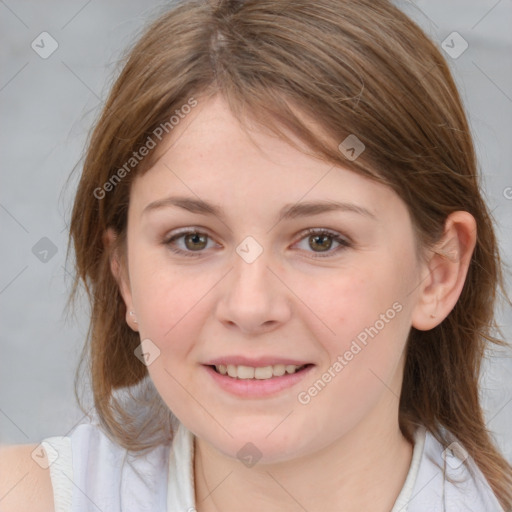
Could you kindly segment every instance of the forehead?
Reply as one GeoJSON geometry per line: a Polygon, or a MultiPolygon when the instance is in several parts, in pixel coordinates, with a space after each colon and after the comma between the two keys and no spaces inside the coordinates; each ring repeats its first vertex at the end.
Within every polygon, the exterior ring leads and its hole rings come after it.
{"type": "Polygon", "coordinates": [[[222,205],[227,209],[231,205],[235,211],[244,211],[251,206],[258,211],[271,208],[280,209],[284,204],[320,200],[344,202],[357,202],[377,216],[394,207],[396,212],[403,215],[405,206],[391,189],[341,166],[335,166],[305,153],[307,149],[302,142],[295,138],[298,149],[262,128],[248,123],[249,131],[243,129],[221,97],[216,97],[200,104],[174,127],[170,134],[156,149],[156,162],[144,175],[137,177],[133,184],[130,209],[142,210],[151,202],[170,196],[187,196],[222,205]]]}

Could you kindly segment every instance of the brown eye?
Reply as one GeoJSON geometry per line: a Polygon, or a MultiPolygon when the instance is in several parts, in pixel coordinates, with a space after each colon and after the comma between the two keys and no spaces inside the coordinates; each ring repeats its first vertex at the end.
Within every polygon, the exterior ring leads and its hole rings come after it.
{"type": "Polygon", "coordinates": [[[189,249],[194,251],[195,250],[200,250],[205,248],[207,241],[207,235],[194,232],[194,233],[184,235],[185,246],[189,249]]]}
{"type": "MultiPolygon", "coordinates": [[[[307,252],[313,252],[313,257],[327,257],[335,255],[342,250],[352,246],[350,240],[341,236],[340,234],[323,229],[309,229],[301,239],[300,242],[307,240],[307,248],[303,249],[307,252]],[[332,251],[333,243],[334,243],[339,245],[332,251]],[[326,253],[325,256],[319,253],[326,253]]],[[[163,242],[173,252],[185,256],[197,257],[202,255],[207,247],[210,238],[208,234],[194,230],[189,230],[175,234],[163,242]],[[184,240],[180,247],[176,247],[180,240],[184,240]]]]}
{"type": "Polygon", "coordinates": [[[201,256],[203,250],[207,248],[208,241],[210,237],[205,233],[188,229],[190,230],[180,232],[172,236],[163,242],[173,252],[181,255],[194,257],[195,256],[201,256]],[[177,243],[182,240],[182,245],[177,243]],[[182,247],[175,247],[180,246],[182,247]]]}
{"type": "Polygon", "coordinates": [[[342,237],[339,233],[333,232],[323,229],[310,229],[306,231],[305,235],[300,241],[307,240],[307,245],[306,252],[310,252],[312,251],[307,249],[312,249],[313,257],[327,257],[335,255],[342,250],[351,247],[352,245],[349,239],[342,237]],[[339,245],[332,251],[333,242],[339,245]],[[327,253],[324,255],[319,253],[327,253]]]}
{"type": "Polygon", "coordinates": [[[320,252],[327,251],[331,248],[332,244],[332,236],[323,234],[316,234],[314,235],[310,235],[309,238],[310,243],[310,247],[316,250],[318,249],[320,252]]]}

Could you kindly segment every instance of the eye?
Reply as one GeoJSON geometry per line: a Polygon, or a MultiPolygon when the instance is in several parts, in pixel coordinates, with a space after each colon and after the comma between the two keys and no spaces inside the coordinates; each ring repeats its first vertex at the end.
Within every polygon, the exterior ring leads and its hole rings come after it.
{"type": "MultiPolygon", "coordinates": [[[[327,255],[316,254],[314,257],[328,257],[333,255],[344,249],[352,246],[351,242],[338,233],[323,229],[312,229],[307,230],[299,241],[307,240],[309,248],[314,248],[316,253],[327,253],[327,255]],[[339,245],[335,250],[331,250],[333,241],[339,245]]],[[[209,235],[195,229],[187,229],[177,232],[163,242],[167,245],[172,252],[189,257],[199,257],[205,248],[206,250],[209,235]],[[182,238],[184,243],[184,248],[176,248],[176,242],[182,238]]]]}
{"type": "Polygon", "coordinates": [[[327,255],[317,254],[314,255],[315,258],[323,258],[332,256],[344,249],[352,246],[351,242],[347,239],[343,237],[338,233],[323,229],[313,229],[313,228],[306,231],[306,236],[300,239],[301,241],[306,240],[308,243],[308,247],[318,249],[312,252],[322,253],[323,251],[327,255]],[[335,250],[331,251],[333,241],[339,245],[335,250]]]}
{"type": "Polygon", "coordinates": [[[195,257],[199,256],[202,251],[206,246],[209,236],[205,233],[192,229],[186,229],[188,230],[183,230],[175,234],[163,243],[168,246],[171,251],[178,254],[186,256],[195,257]],[[173,246],[177,240],[182,239],[185,245],[185,250],[173,246]]]}

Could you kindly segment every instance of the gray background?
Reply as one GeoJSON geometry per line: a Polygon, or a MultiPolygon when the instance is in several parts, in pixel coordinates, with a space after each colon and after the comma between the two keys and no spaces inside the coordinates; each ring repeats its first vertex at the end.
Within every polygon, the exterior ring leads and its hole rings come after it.
{"type": "MultiPolygon", "coordinates": [[[[0,442],[5,443],[34,443],[52,435],[65,435],[84,417],[76,405],[73,389],[74,373],[87,330],[87,309],[85,301],[74,317],[65,317],[64,308],[70,286],[70,263],[65,260],[68,220],[86,138],[118,69],[116,61],[149,19],[155,18],[167,4],[138,0],[45,2],[0,0],[0,30],[3,40],[0,50],[1,181],[0,206],[2,264],[0,270],[1,351],[0,362],[0,442]],[[58,49],[46,59],[41,58],[30,45],[44,30],[58,42],[58,49]],[[65,183],[74,166],[78,166],[67,189],[65,183]],[[54,246],[55,253],[42,254],[37,252],[54,246]]],[[[469,115],[479,156],[485,193],[498,225],[498,234],[504,260],[510,265],[512,258],[512,200],[511,145],[512,125],[512,0],[425,0],[413,2],[401,1],[397,4],[416,19],[439,45],[455,30],[468,42],[468,49],[456,59],[445,54],[452,67],[469,115]]],[[[492,353],[482,372],[482,396],[488,424],[505,456],[512,461],[512,351],[492,353]]],[[[498,317],[508,341],[512,340],[512,314],[509,308],[501,308],[498,317]]],[[[507,278],[509,293],[511,289],[510,271],[507,278]]]]}

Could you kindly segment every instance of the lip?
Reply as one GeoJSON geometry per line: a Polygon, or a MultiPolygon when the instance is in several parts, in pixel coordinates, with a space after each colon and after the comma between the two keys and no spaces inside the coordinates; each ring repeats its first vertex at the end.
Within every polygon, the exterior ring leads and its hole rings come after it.
{"type": "MultiPolygon", "coordinates": [[[[288,390],[303,380],[316,365],[306,363],[308,366],[298,372],[268,379],[238,379],[217,373],[213,367],[208,365],[203,365],[203,367],[210,376],[213,381],[223,390],[228,393],[243,398],[269,398],[277,395],[284,390],[288,390]]],[[[258,365],[265,366],[270,366],[261,363],[258,359],[258,365]]],[[[251,366],[255,360],[250,363],[245,365],[251,366]]],[[[232,360],[238,361],[241,359],[237,358],[232,360]]],[[[288,364],[296,364],[294,361],[288,364]]],[[[276,364],[287,364],[285,363],[273,363],[276,364]]],[[[214,363],[218,365],[224,363],[214,363]]]]}
{"type": "Polygon", "coordinates": [[[271,356],[263,356],[256,358],[251,358],[244,356],[228,356],[224,357],[218,357],[202,364],[212,366],[224,364],[227,365],[258,367],[273,366],[279,364],[301,366],[312,363],[309,361],[303,361],[287,358],[271,356]]]}

